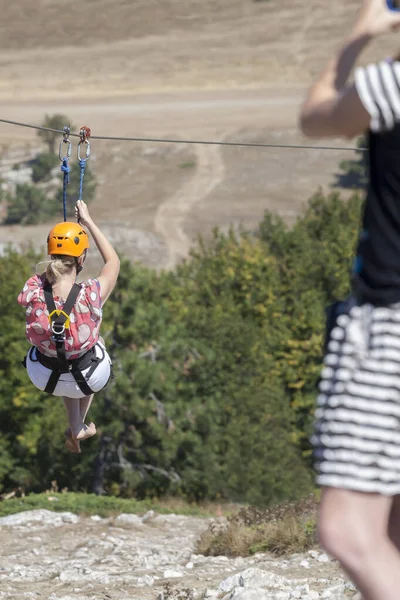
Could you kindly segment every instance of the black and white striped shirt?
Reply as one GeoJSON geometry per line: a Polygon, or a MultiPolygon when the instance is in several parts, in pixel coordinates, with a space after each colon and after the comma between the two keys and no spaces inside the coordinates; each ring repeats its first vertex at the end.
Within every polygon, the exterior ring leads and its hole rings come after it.
{"type": "Polygon", "coordinates": [[[371,131],[377,133],[391,130],[396,124],[400,122],[400,62],[388,60],[376,64],[372,64],[366,67],[359,67],[355,72],[355,84],[360,100],[371,117],[370,126],[371,131]]]}

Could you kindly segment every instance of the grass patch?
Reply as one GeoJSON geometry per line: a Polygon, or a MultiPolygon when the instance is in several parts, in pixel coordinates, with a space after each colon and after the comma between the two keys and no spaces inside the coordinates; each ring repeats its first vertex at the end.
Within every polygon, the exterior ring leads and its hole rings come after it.
{"type": "Polygon", "coordinates": [[[0,502],[0,517],[19,512],[36,509],[45,509],[59,512],[68,511],[81,515],[98,515],[104,517],[111,517],[123,513],[143,514],[149,510],[162,514],[168,514],[175,513],[189,516],[206,517],[216,516],[220,511],[216,504],[190,504],[180,499],[148,500],[125,499],[109,496],[99,496],[92,494],[67,492],[63,493],[53,493],[31,494],[24,497],[7,499],[0,502]]]}
{"type": "Polygon", "coordinates": [[[184,162],[179,165],[181,169],[185,169],[194,168],[196,167],[196,163],[194,160],[190,160],[184,162]]]}
{"type": "Polygon", "coordinates": [[[221,555],[233,557],[242,556],[247,556],[260,552],[269,552],[278,556],[282,556],[306,551],[317,545],[316,532],[316,516],[318,501],[316,497],[312,496],[299,502],[287,503],[269,509],[247,508],[241,509],[237,515],[230,517],[224,522],[212,523],[207,531],[202,534],[197,543],[196,552],[208,556],[217,556],[221,555]]]}

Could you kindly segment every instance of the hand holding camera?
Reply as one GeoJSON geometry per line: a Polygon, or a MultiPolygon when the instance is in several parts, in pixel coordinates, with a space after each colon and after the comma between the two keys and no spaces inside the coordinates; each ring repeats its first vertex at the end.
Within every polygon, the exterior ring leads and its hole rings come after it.
{"type": "Polygon", "coordinates": [[[371,38],[400,29],[400,0],[364,0],[363,4],[356,23],[354,33],[359,37],[371,38]]]}
{"type": "Polygon", "coordinates": [[[400,9],[400,0],[386,0],[388,8],[392,11],[399,11],[400,9]]]}

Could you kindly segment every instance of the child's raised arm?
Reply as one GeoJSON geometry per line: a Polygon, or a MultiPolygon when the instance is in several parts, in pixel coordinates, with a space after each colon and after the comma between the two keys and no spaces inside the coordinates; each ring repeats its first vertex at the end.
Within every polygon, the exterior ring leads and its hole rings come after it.
{"type": "Polygon", "coordinates": [[[78,200],[76,204],[75,213],[77,218],[89,231],[92,236],[101,255],[105,263],[98,277],[102,298],[102,303],[104,304],[115,287],[120,268],[120,260],[115,250],[104,234],[91,218],[86,204],[82,200],[78,200]]]}

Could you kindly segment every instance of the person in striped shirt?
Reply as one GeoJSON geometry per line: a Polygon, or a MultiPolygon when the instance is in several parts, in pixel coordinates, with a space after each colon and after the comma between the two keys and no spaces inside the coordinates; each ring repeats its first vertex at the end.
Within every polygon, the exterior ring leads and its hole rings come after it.
{"type": "Polygon", "coordinates": [[[385,0],[364,0],[351,33],[310,89],[300,110],[299,123],[301,131],[310,138],[341,137],[350,138],[366,133],[368,140],[369,179],[352,279],[352,294],[348,299],[335,303],[331,309],[327,342],[312,439],[318,484],[323,487],[318,522],[319,540],[327,552],[339,560],[343,568],[353,580],[366,600],[398,600],[400,596],[400,60],[386,60],[355,69],[353,81],[349,80],[359,54],[374,37],[400,29],[400,12],[389,10],[385,0]]]}

